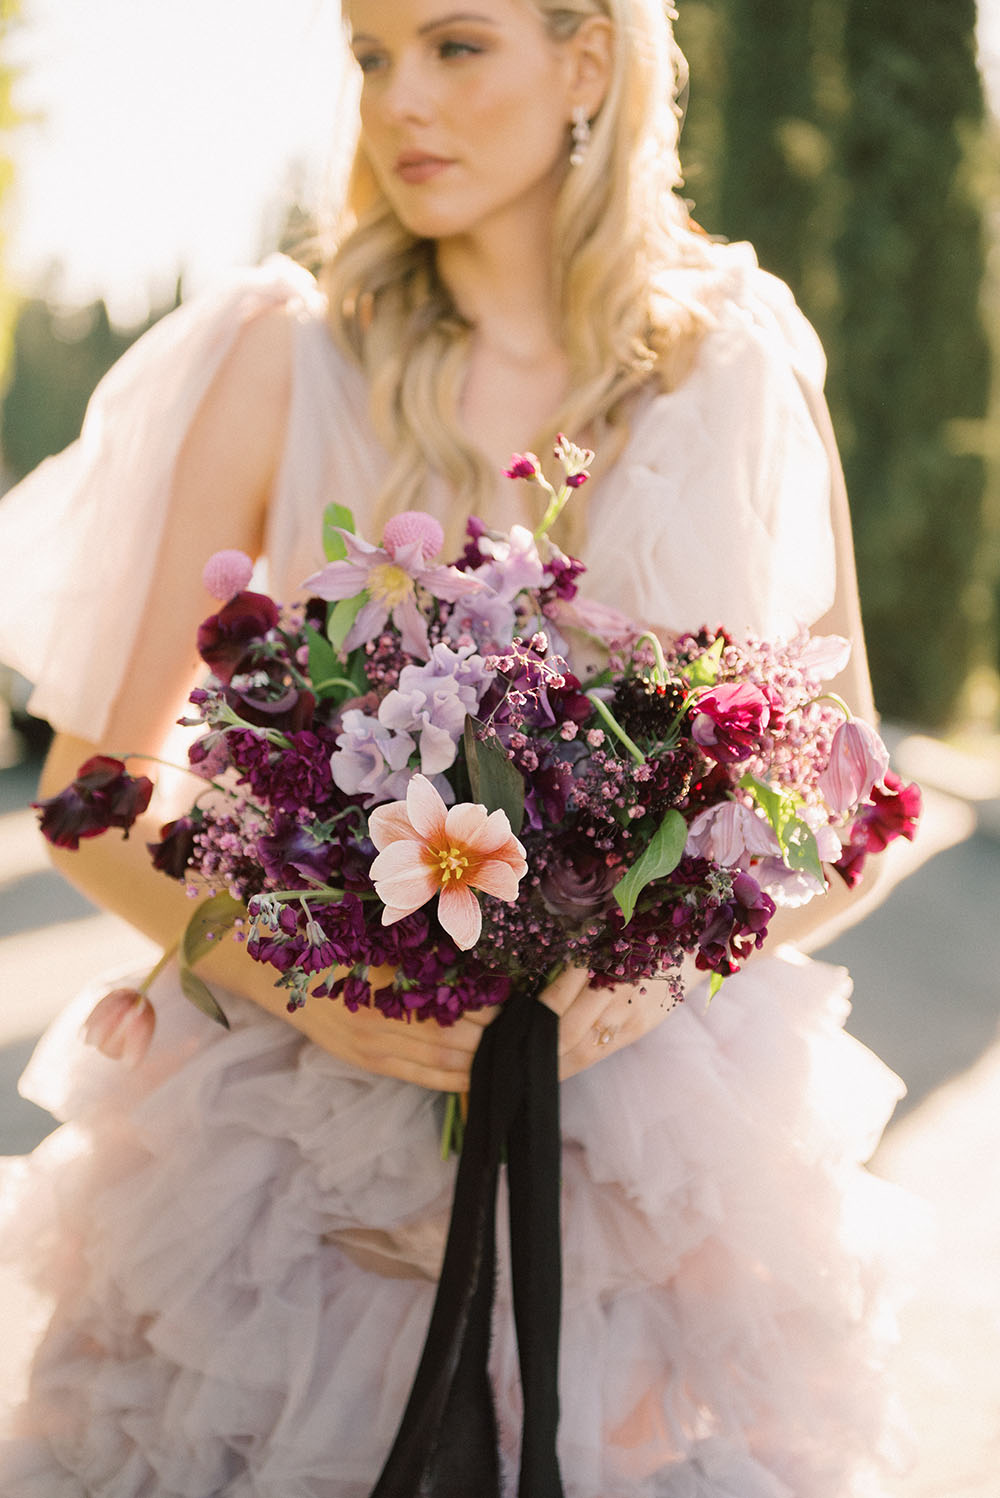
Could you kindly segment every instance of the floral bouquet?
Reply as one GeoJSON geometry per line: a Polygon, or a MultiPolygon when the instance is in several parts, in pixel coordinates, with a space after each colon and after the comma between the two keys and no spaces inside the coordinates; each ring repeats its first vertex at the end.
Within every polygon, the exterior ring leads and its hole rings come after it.
{"type": "MultiPolygon", "coordinates": [[[[341,997],[350,1009],[373,1003],[388,1016],[451,1022],[464,1011],[503,1001],[514,986],[568,962],[588,968],[594,986],[662,977],[679,1000],[679,964],[688,953],[717,987],[764,939],[776,905],[802,903],[825,890],[829,868],[853,885],[869,853],[914,830],[920,795],[891,772],[882,740],[823,687],[845,664],[849,646],[837,637],[768,642],[703,628],[665,644],[618,612],[580,597],[581,564],[563,555],[547,535],[559,509],[586,478],[591,454],[559,440],[566,481],[555,494],[531,454],[517,457],[508,473],[548,489],[549,507],[535,534],[518,525],[502,536],[471,519],[465,551],[454,566],[435,564],[444,537],[436,519],[416,511],[392,518],[378,547],[356,535],[349,513],[331,506],[324,525],[328,563],[305,583],[309,601],[291,610],[248,588],[251,562],[240,553],[218,553],[205,567],[205,582],[224,605],[199,627],[198,649],[213,674],[190,698],[204,731],[189,748],[190,767],[205,783],[187,814],[165,826],[151,852],[154,866],[215,901],[197,914],[188,954],[231,923],[255,960],[273,965],[293,1010],[312,995],[341,997]],[[587,673],[568,664],[583,652],[598,662],[587,673]]],[[[126,830],[149,802],[150,783],[102,756],[82,767],[72,787],[37,805],[44,835],[64,847],[116,825],[126,830]]]]}
{"type": "MultiPolygon", "coordinates": [[[[849,646],[837,637],[767,641],[702,627],[668,642],[578,591],[583,565],[561,553],[548,534],[563,505],[585,480],[593,455],[560,438],[556,451],[565,479],[556,492],[531,454],[515,457],[507,476],[540,485],[549,500],[539,528],[498,533],[471,519],[464,553],[450,566],[437,562],[444,534],[433,516],[412,511],[389,520],[378,546],[357,535],[350,512],[331,505],[324,520],[325,565],[304,583],[305,603],[288,609],[249,587],[251,562],[239,552],[217,553],[205,567],[205,584],[223,606],[199,627],[198,648],[212,675],[190,697],[201,732],[189,749],[190,767],[203,784],[191,807],[150,846],[154,865],[203,898],[179,947],[186,994],[224,1023],[224,1016],[192,965],[225,928],[232,926],[254,960],[273,966],[291,1009],[326,998],[379,1009],[390,1018],[451,1023],[465,1011],[532,997],[566,963],[586,968],[595,987],[663,978],[671,1001],[681,1000],[680,967],[686,956],[710,976],[710,995],[765,939],[776,905],[800,905],[826,889],[829,869],[853,885],[868,854],[914,832],[920,793],[893,776],[882,740],[824,685],[844,667],[849,646]]],[[[126,830],[149,802],[149,780],[128,775],[123,760],[95,758],[63,793],[37,804],[45,836],[66,847],[115,825],[126,830]]],[[[476,1131],[461,1209],[457,1194],[453,1223],[481,1219],[502,1149],[515,1158],[513,1139],[539,1019],[510,1020],[503,1121],[476,1131]]],[[[439,1293],[440,1315],[483,1300],[484,1244],[475,1237],[439,1293]]],[[[404,1429],[443,1422],[445,1405],[429,1413],[419,1391],[442,1384],[438,1365],[417,1382],[404,1429]]],[[[426,1490],[428,1452],[416,1464],[397,1466],[378,1496],[426,1490]]],[[[91,1024],[106,1044],[130,998],[118,990],[91,1024]]],[[[548,1135],[532,1145],[556,1187],[553,1219],[558,1222],[558,1165],[548,1135]]],[[[471,1335],[465,1322],[428,1335],[428,1347],[471,1335]]],[[[480,1061],[507,1043],[497,1024],[485,1031],[480,1061]]],[[[468,1491],[490,1492],[488,1476],[470,1468],[468,1491]]],[[[545,1067],[555,1094],[554,1041],[547,1034],[545,1067]]],[[[527,1483],[533,1494],[557,1490],[541,1475],[527,1483]]],[[[537,1257],[558,1259],[558,1236],[537,1257]]]]}

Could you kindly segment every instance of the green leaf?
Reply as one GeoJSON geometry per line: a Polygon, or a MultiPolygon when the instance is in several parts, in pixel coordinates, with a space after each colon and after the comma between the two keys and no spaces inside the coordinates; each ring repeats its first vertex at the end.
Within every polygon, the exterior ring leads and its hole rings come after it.
{"type": "Polygon", "coordinates": [[[777,838],[784,862],[789,869],[807,872],[818,880],[821,885],[826,883],[815,836],[808,824],[797,815],[798,802],[795,797],[780,791],[746,773],[740,780],[740,786],[749,790],[758,806],[762,809],[777,838]]]}
{"type": "Polygon", "coordinates": [[[211,991],[203,981],[195,975],[191,969],[182,963],[179,969],[180,983],[185,996],[205,1015],[228,1030],[230,1026],[227,1017],[215,999],[211,991]]]}
{"type": "Polygon", "coordinates": [[[683,669],[683,673],[692,688],[712,687],[717,681],[725,642],[724,637],[720,635],[709,649],[683,669]]]}
{"type": "Polygon", "coordinates": [[[787,867],[793,870],[807,872],[817,879],[820,885],[825,885],[826,880],[818,850],[818,845],[812,829],[800,818],[794,817],[787,824],[780,839],[784,861],[787,867]]]}
{"type": "Polygon", "coordinates": [[[336,696],[334,689],[323,689],[322,684],[339,677],[341,673],[339,660],[336,652],[330,642],[309,625],[305,625],[304,630],[308,644],[308,672],[311,684],[320,698],[336,696]]]}
{"type": "Polygon", "coordinates": [[[716,971],[712,973],[709,985],[708,1003],[710,1003],[722,987],[725,981],[725,975],[716,971]]]}
{"type": "Polygon", "coordinates": [[[361,609],[368,600],[368,593],[363,591],[354,597],[337,601],[329,611],[326,629],[327,636],[334,651],[339,653],[356,618],[361,609]]]}
{"type": "Polygon", "coordinates": [[[353,514],[349,508],[332,503],[324,508],[322,526],[322,543],[326,561],[342,561],[347,555],[344,539],[338,532],[338,527],[354,534],[355,528],[353,514]]]}
{"type": "Polygon", "coordinates": [[[628,923],[632,917],[638,897],[644,888],[655,879],[664,877],[675,869],[682,856],[687,836],[687,826],[681,814],[674,808],[668,810],[659,827],[637,860],[615,886],[613,894],[628,923]]]}
{"type": "Polygon", "coordinates": [[[231,928],[237,919],[246,913],[244,904],[226,892],[222,892],[198,905],[191,916],[180,943],[180,958],[182,967],[191,967],[217,945],[218,938],[231,928]]]}
{"type": "Polygon", "coordinates": [[[524,817],[524,783],[523,778],[496,739],[481,741],[475,736],[474,719],[466,717],[463,741],[471,788],[474,799],[485,806],[488,812],[504,810],[515,835],[520,832],[524,817]]]}

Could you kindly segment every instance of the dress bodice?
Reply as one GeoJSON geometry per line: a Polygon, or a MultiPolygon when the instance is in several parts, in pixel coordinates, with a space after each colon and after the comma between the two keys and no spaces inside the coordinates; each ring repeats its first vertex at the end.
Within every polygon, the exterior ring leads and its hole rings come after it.
{"type": "MultiPolygon", "coordinates": [[[[759,270],[748,245],[717,250],[725,291],[688,375],[677,388],[642,401],[622,453],[596,485],[573,502],[588,502],[585,592],[666,631],[720,623],[737,632],[749,629],[764,635],[785,634],[818,618],[832,603],[834,582],[829,456],[811,413],[806,390],[821,391],[825,363],[817,339],[782,284],[759,270]]],[[[350,504],[364,533],[364,495],[373,493],[388,463],[371,430],[363,379],[333,347],[318,301],[305,305],[297,326],[292,408],[285,459],[274,498],[268,542],[274,587],[287,598],[315,567],[319,512],[331,498],[350,504]]]]}
{"type": "MultiPolygon", "coordinates": [[[[169,512],[176,459],[200,403],[242,326],[268,306],[284,305],[294,324],[294,370],[285,448],[271,504],[266,540],[270,587],[290,602],[318,563],[320,516],[331,499],[349,505],[363,534],[367,499],[379,486],[388,461],[372,431],[363,376],[336,348],[327,329],[324,301],[308,273],[278,255],[184,305],[134,345],[94,392],[81,439],[28,477],[0,506],[0,555],[19,559],[5,580],[7,610],[0,627],[0,656],[37,684],[31,709],[67,731],[98,742],[125,676],[146,597],[155,584],[157,552],[169,512]]],[[[831,459],[813,414],[822,397],[823,357],[815,337],[784,285],[759,270],[749,246],[717,247],[713,321],[682,384],[642,402],[622,452],[589,499],[586,593],[667,631],[722,623],[732,630],[784,635],[824,614],[834,595],[835,565],[830,515],[831,459]]],[[[206,560],[191,537],[191,567],[206,560]]]]}

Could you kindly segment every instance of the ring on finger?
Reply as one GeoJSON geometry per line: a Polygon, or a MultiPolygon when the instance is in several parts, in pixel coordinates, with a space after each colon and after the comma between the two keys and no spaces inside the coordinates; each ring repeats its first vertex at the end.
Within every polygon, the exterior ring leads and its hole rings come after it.
{"type": "Polygon", "coordinates": [[[595,1044],[606,1046],[610,1044],[617,1034],[617,1028],[612,1026],[606,1025],[602,1026],[594,1025],[594,1032],[595,1044]]]}

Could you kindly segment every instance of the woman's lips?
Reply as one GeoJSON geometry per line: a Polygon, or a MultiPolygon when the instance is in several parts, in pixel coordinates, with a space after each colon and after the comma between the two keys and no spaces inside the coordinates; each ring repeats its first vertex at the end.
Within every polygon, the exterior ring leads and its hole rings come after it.
{"type": "Polygon", "coordinates": [[[400,156],[395,165],[396,175],[403,181],[410,184],[420,184],[437,176],[452,164],[450,160],[429,155],[413,153],[400,156]]]}

